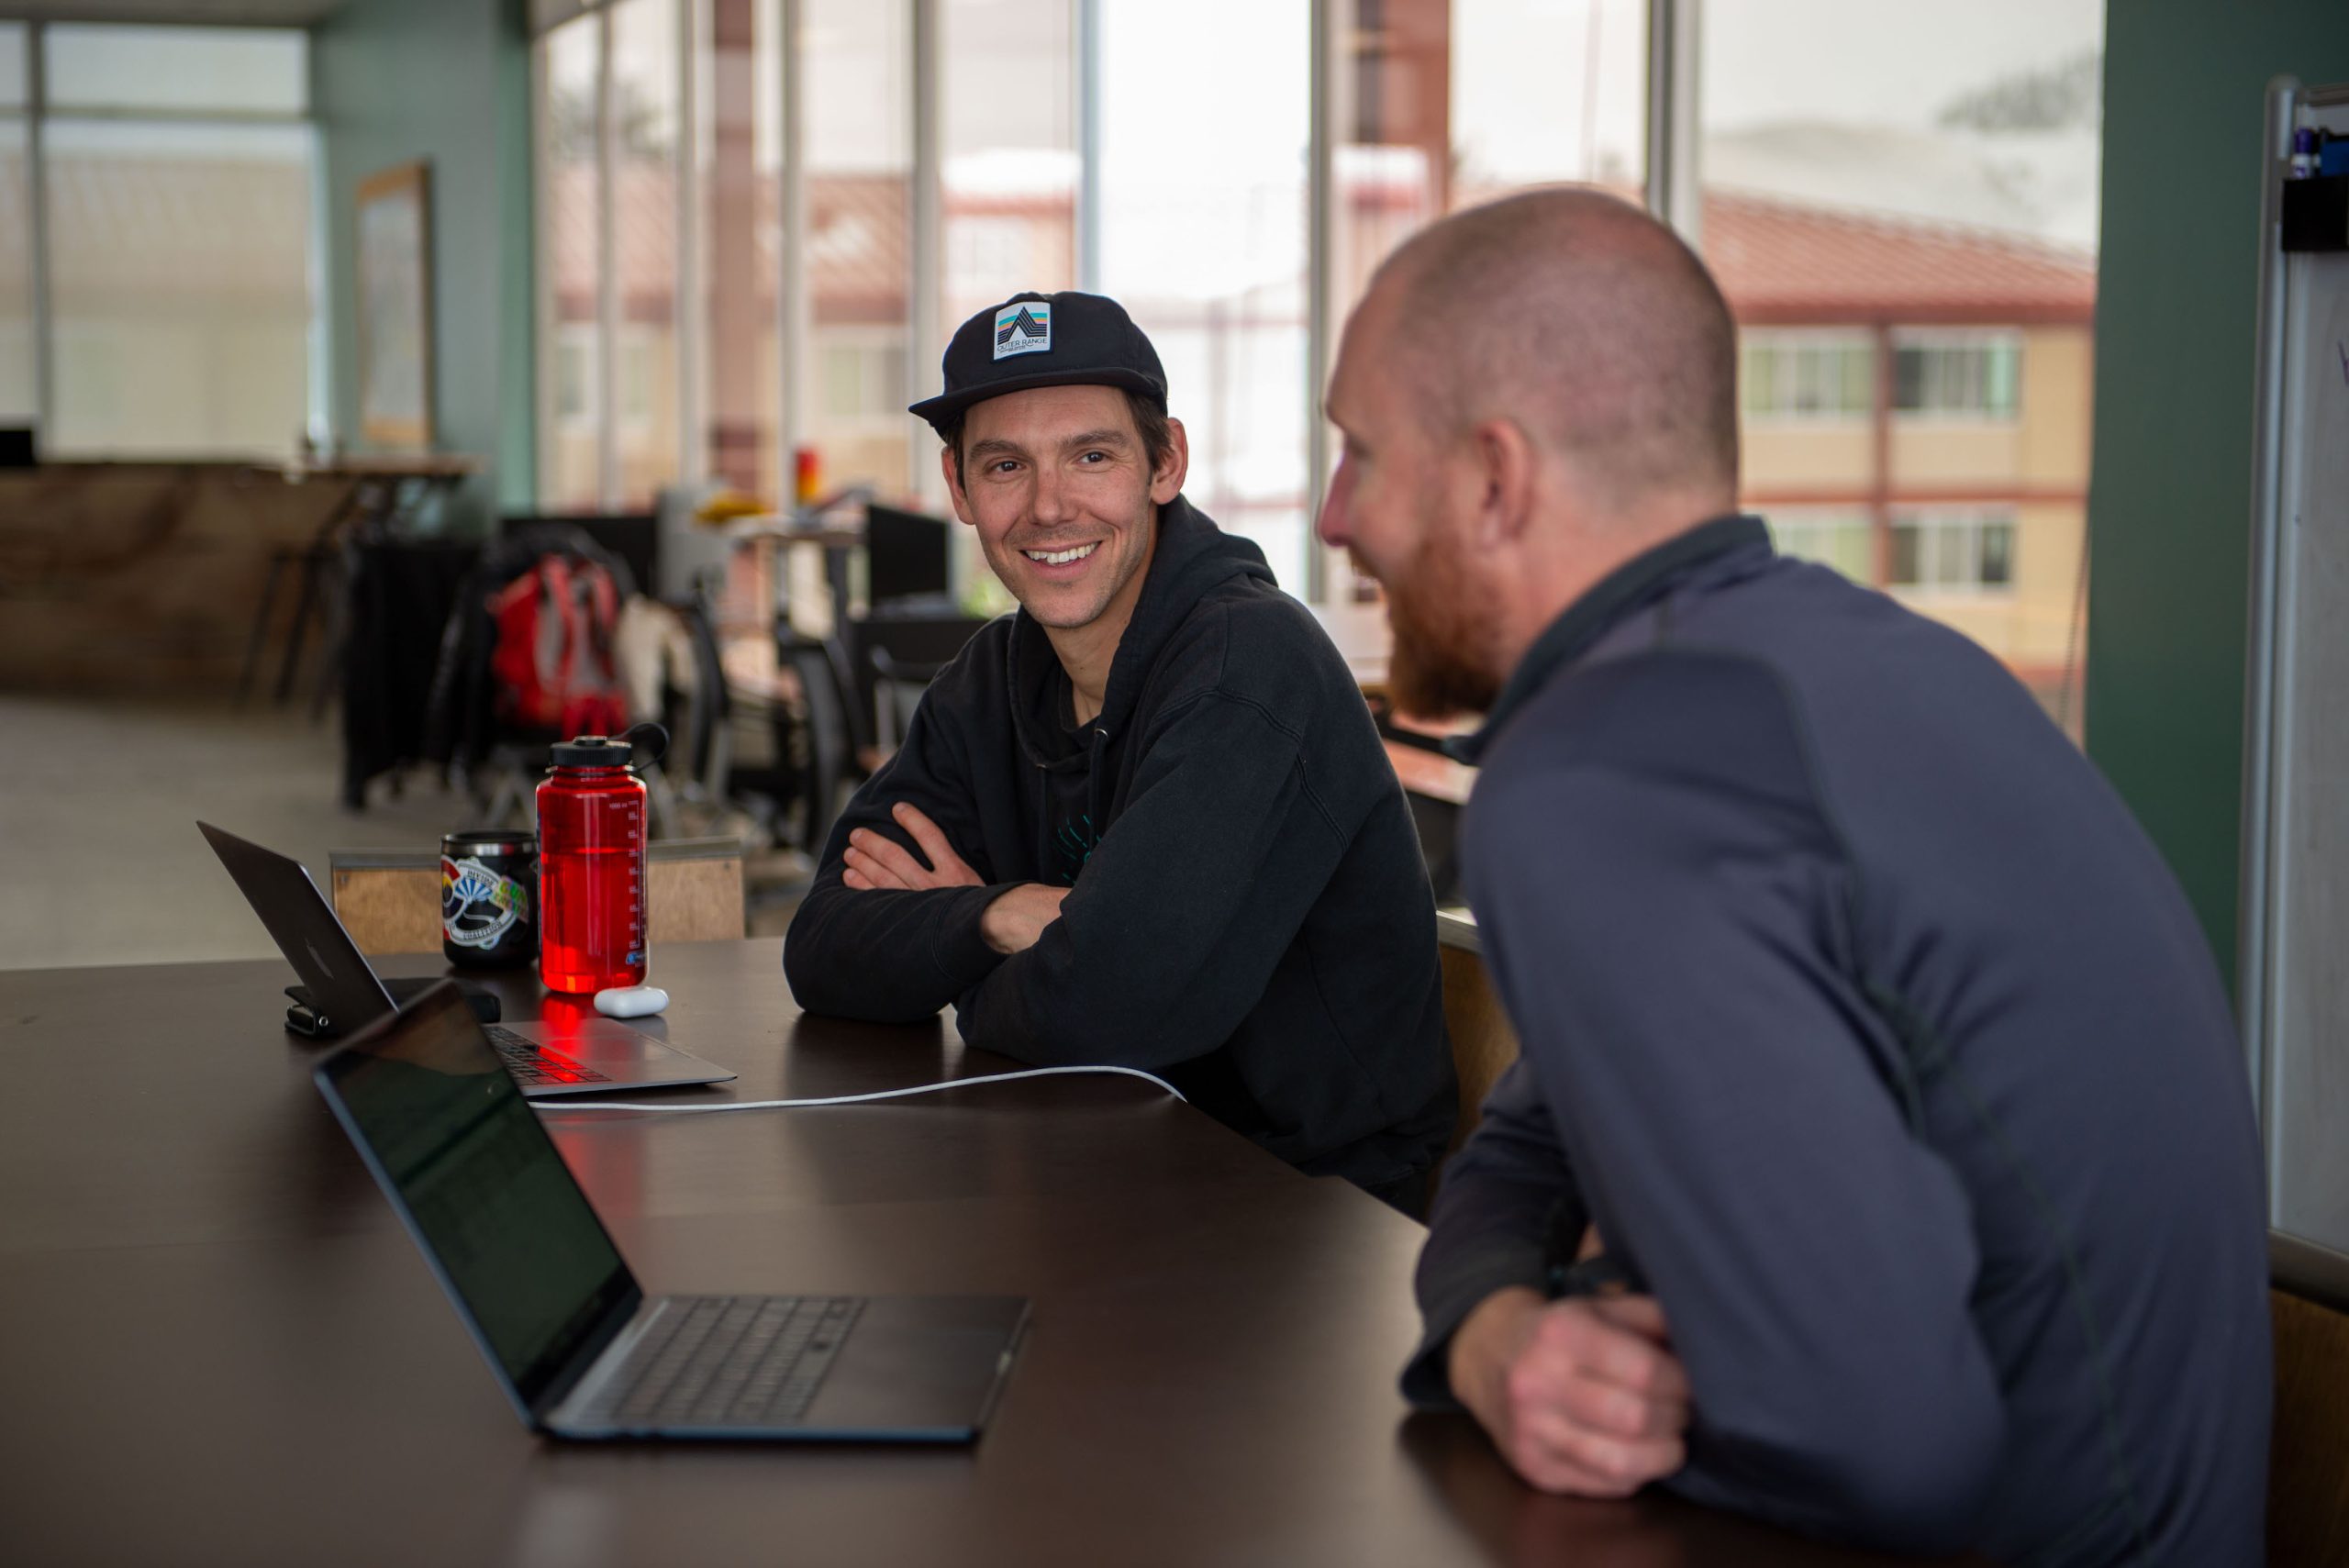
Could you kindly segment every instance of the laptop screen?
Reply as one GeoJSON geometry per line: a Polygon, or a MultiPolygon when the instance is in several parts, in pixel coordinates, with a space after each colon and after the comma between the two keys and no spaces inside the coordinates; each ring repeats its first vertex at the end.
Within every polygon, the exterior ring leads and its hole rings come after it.
{"type": "Polygon", "coordinates": [[[636,1284],[597,1217],[453,984],[438,987],[317,1067],[317,1083],[429,1257],[484,1350],[529,1411],[620,1304],[633,1305],[636,1284]]]}

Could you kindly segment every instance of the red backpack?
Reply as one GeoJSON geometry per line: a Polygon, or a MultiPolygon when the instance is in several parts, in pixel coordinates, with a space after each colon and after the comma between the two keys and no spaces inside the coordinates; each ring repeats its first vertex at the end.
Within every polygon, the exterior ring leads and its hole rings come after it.
{"type": "Polygon", "coordinates": [[[491,597],[490,608],[496,628],[490,669],[497,683],[496,708],[500,719],[521,728],[554,730],[566,737],[585,734],[617,735],[627,726],[626,708],[612,651],[620,599],[611,572],[594,561],[550,553],[491,597]]]}

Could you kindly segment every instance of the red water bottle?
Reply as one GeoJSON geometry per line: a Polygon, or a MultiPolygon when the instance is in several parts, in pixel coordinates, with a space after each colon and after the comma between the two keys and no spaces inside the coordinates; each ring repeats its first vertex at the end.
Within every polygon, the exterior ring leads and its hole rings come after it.
{"type": "Polygon", "coordinates": [[[644,724],[620,737],[584,736],[551,747],[552,765],[536,790],[540,843],[540,978],[551,991],[576,994],[641,984],[646,975],[646,787],[629,767],[634,736],[657,737],[656,750],[665,749],[666,734],[657,726],[644,724]]]}

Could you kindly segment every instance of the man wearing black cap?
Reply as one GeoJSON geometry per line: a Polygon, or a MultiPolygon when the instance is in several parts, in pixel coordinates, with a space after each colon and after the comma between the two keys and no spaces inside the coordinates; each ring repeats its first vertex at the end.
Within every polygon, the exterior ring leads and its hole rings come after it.
{"type": "Polygon", "coordinates": [[[1116,303],[1093,295],[1021,295],[963,323],[944,354],[944,392],[912,407],[939,432],[952,505],[1022,608],[984,628],[925,694],[897,754],[864,785],[833,829],[817,881],[791,924],[784,964],[795,995],[808,1011],[912,1021],[953,1004],[964,1040],[1035,1063],[1117,1063],[1160,1072],[1202,1108],[1308,1173],[1338,1174],[1414,1213],[1453,1123],[1456,1091],[1442,1023],[1431,897],[1408,810],[1354,682],[1317,623],[1283,593],[1253,543],[1224,534],[1180,495],[1188,452],[1152,345],[1116,303]]]}

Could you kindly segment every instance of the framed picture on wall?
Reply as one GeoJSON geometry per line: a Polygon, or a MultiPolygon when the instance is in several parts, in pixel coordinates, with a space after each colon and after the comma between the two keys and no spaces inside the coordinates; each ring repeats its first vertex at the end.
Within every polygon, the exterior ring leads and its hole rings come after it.
{"type": "Polygon", "coordinates": [[[381,447],[425,449],[432,443],[430,236],[428,164],[418,161],[382,171],[362,181],[357,193],[356,294],[360,432],[364,441],[381,447]]]}

